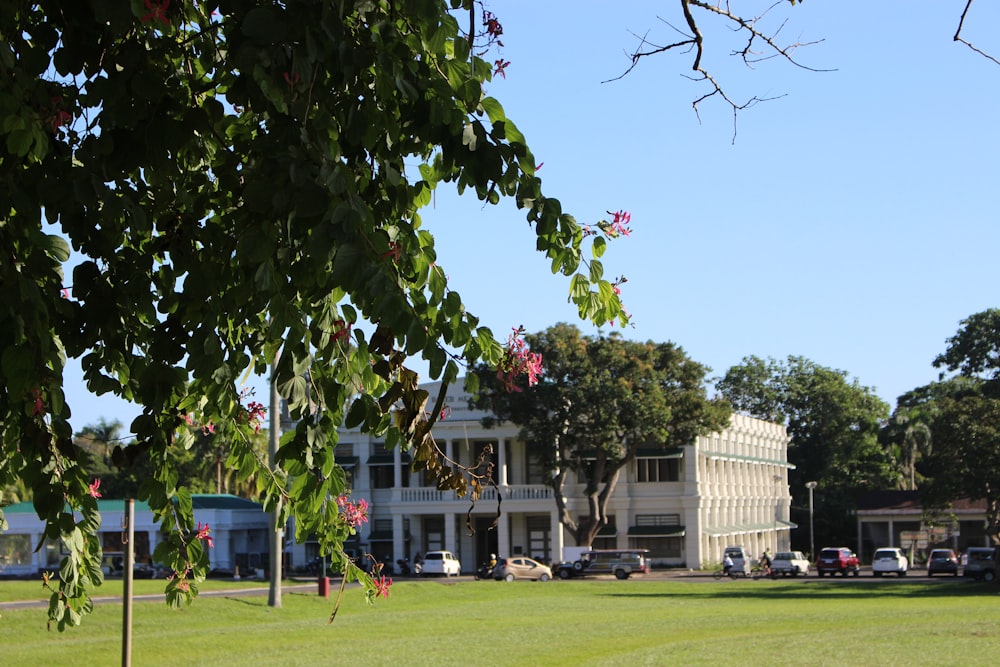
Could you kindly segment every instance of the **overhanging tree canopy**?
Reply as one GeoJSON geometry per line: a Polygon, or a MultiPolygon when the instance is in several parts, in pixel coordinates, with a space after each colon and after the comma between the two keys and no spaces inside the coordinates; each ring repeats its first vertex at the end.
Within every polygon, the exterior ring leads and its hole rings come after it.
{"type": "MultiPolygon", "coordinates": [[[[0,488],[19,477],[29,484],[48,539],[62,539],[69,549],[50,612],[61,628],[78,622],[101,575],[95,488],[82,469],[63,389],[66,358],[80,358],[90,391],[111,393],[143,406],[130,428],[137,442],[122,454],[151,461],[154,471],[139,490],[170,532],[155,557],[179,574],[167,586],[170,601],[190,600],[208,565],[189,500],[167,453],[188,444],[192,421],[233,440],[227,464],[259,480],[267,506],[335,553],[352,530],[333,501],[346,491],[346,477],[333,458],[336,427],[344,423],[383,433],[390,444],[409,442],[430,457],[425,401],[404,361],[415,354],[429,361],[431,377],[454,381],[463,364],[499,364],[506,351],[450,287],[418,212],[442,182],[492,203],[512,198],[537,231],[537,246],[557,272],[572,278],[570,298],[595,323],[628,319],[599,262],[605,239],[588,237],[557,200],[544,196],[526,140],[485,88],[494,71],[485,50],[498,32],[479,23],[472,0],[329,1],[313,0],[138,0],[97,3],[13,0],[0,5],[0,375],[0,488]],[[256,454],[248,439],[261,410],[237,389],[246,373],[263,373],[269,365],[299,427],[284,441],[274,470],[256,454]],[[390,407],[400,401],[405,407],[398,422],[390,419],[390,407]],[[459,28],[472,16],[479,38],[459,28]],[[68,277],[62,271],[72,253],[75,267],[68,277]]],[[[371,597],[381,589],[366,579],[371,597]]]]}

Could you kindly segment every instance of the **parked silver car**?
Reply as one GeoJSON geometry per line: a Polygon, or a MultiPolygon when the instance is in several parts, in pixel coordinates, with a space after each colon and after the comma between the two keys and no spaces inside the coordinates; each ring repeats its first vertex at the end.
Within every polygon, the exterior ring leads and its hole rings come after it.
{"type": "Polygon", "coordinates": [[[552,578],[552,572],[549,567],[531,558],[521,556],[502,558],[494,569],[494,578],[498,580],[514,581],[516,579],[527,579],[545,582],[552,578]]]}

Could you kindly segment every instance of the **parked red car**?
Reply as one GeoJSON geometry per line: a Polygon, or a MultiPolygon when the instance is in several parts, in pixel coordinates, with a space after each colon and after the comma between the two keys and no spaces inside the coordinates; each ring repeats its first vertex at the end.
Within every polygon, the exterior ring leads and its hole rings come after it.
{"type": "Polygon", "coordinates": [[[816,566],[818,576],[821,577],[825,574],[833,575],[839,573],[843,576],[847,576],[847,572],[852,572],[853,576],[858,576],[860,571],[859,560],[856,554],[846,547],[840,547],[838,548],[825,548],[821,550],[816,566]]]}

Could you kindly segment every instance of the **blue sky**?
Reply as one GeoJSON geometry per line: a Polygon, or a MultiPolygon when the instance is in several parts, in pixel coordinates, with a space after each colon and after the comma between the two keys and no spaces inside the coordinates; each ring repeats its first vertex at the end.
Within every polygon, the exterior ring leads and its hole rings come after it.
{"type": "MultiPolygon", "coordinates": [[[[525,135],[539,163],[544,190],[582,223],[594,222],[611,209],[631,211],[633,235],[613,242],[603,260],[607,276],[626,275],[623,298],[634,319],[624,335],[637,340],[674,341],[718,376],[750,354],[780,359],[795,354],[846,372],[894,406],[897,395],[938,378],[931,362],[965,317],[998,304],[993,256],[1000,245],[996,211],[1000,67],[952,40],[964,2],[809,2],[776,8],[774,17],[789,19],[782,32],[790,41],[825,40],[797,51],[797,59],[819,73],[771,59],[750,70],[728,53],[743,43],[721,24],[702,16],[707,65],[734,99],[784,96],[738,113],[735,134],[731,109],[712,99],[701,104],[699,121],[690,104],[706,90],[688,79],[691,54],[671,53],[646,59],[623,80],[601,83],[625,72],[637,33],[662,44],[677,37],[659,17],[681,26],[674,3],[515,1],[490,4],[504,27],[502,57],[512,64],[489,88],[525,135]]],[[[533,332],[577,317],[566,298],[568,285],[534,249],[534,234],[512,203],[486,208],[472,197],[458,197],[442,188],[423,215],[424,225],[436,235],[439,260],[468,307],[501,337],[518,324],[533,332]]],[[[137,411],[118,402],[85,398],[82,386],[67,386],[76,429],[103,416],[128,424],[137,411]]],[[[967,17],[967,37],[1000,58],[1000,44],[988,30],[1000,23],[1000,6],[980,0],[967,17]]],[[[770,4],[734,2],[736,7],[770,4]]]]}

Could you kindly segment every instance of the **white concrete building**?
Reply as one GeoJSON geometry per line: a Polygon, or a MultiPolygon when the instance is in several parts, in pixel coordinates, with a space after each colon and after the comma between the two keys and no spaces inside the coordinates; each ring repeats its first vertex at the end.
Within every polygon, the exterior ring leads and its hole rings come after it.
{"type": "MultiPolygon", "coordinates": [[[[268,562],[268,518],[260,504],[231,495],[193,494],[192,499],[195,520],[210,527],[214,546],[208,552],[212,569],[231,572],[238,566],[244,575],[254,568],[264,568],[268,562]]],[[[34,575],[41,571],[57,571],[64,554],[56,542],[45,540],[43,547],[35,551],[43,538],[43,524],[29,501],[2,508],[10,529],[0,534],[0,576],[23,576],[34,575]]],[[[123,535],[126,508],[124,500],[102,500],[97,501],[102,521],[100,535],[106,565],[120,568],[124,552],[123,535]]],[[[152,565],[152,555],[160,539],[159,525],[153,522],[153,513],[145,502],[136,501],[134,508],[134,562],[152,565]]]]}
{"type": "MultiPolygon", "coordinates": [[[[433,436],[447,459],[470,466],[488,444],[493,446],[497,490],[488,488],[474,507],[469,500],[424,484],[422,473],[411,473],[409,454],[395,450],[387,451],[381,441],[355,431],[342,431],[336,459],[347,468],[354,496],[370,502],[369,523],[364,525],[357,541],[347,546],[390,563],[432,550],[449,549],[459,557],[464,572],[470,573],[493,552],[501,556],[525,554],[546,562],[559,562],[563,546],[576,546],[572,536],[560,526],[552,488],[545,484],[547,472],[534,463],[514,424],[488,429],[480,424],[484,413],[468,409],[468,396],[455,386],[446,400],[451,412],[434,426],[433,436]]],[[[790,528],[787,448],[789,439],[783,426],[737,415],[727,430],[672,449],[645,449],[623,472],[609,505],[610,524],[603,529],[593,546],[600,548],[650,548],[654,566],[680,566],[692,568],[719,563],[726,545],[743,545],[751,554],[788,549],[790,528]]],[[[572,479],[566,489],[568,506],[578,515],[587,510],[581,484],[572,479]]],[[[291,546],[293,568],[318,554],[316,543],[291,546]]],[[[436,397],[439,385],[433,382],[425,387],[436,397]]]]}

